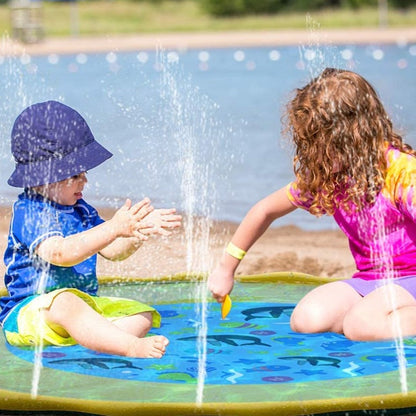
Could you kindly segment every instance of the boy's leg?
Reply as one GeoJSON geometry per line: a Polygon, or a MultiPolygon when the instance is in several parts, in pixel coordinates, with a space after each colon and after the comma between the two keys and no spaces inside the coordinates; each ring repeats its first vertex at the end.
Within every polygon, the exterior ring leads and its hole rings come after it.
{"type": "Polygon", "coordinates": [[[416,335],[416,300],[407,290],[395,284],[388,284],[380,287],[367,295],[348,312],[344,321],[344,332],[347,337],[353,340],[360,341],[366,341],[386,339],[416,335]]]}
{"type": "Polygon", "coordinates": [[[302,333],[309,333],[330,332],[343,333],[343,323],[346,313],[358,302],[363,298],[350,286],[346,282],[338,281],[319,286],[311,291],[302,298],[297,305],[294,310],[291,317],[291,326],[292,330],[302,333]]]}
{"type": "Polygon", "coordinates": [[[153,320],[151,312],[144,312],[138,314],[132,315],[117,319],[112,321],[114,325],[115,325],[122,330],[135,336],[141,338],[145,336],[149,331],[152,327],[152,322],[153,320]]]}
{"type": "Polygon", "coordinates": [[[46,322],[63,327],[78,343],[90,349],[101,352],[134,357],[147,358],[159,358],[163,356],[168,342],[167,338],[160,336],[156,336],[141,338],[124,331],[99,314],[80,298],[71,292],[62,292],[55,297],[50,308],[44,310],[44,315],[46,322]]]}

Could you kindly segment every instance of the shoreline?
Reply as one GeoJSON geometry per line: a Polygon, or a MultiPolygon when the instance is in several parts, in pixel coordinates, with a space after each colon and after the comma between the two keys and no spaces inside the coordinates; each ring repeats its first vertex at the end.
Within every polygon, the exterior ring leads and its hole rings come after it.
{"type": "Polygon", "coordinates": [[[392,44],[396,43],[401,45],[416,42],[416,28],[408,27],[404,28],[373,28],[341,29],[272,30],[256,31],[233,31],[174,33],[138,34],[134,35],[114,35],[102,37],[96,37],[90,36],[78,37],[47,38],[38,43],[24,44],[3,36],[2,46],[0,48],[0,56],[38,55],[115,52],[166,49],[186,50],[190,49],[207,48],[266,47],[343,44],[347,45],[362,44],[392,44]]]}

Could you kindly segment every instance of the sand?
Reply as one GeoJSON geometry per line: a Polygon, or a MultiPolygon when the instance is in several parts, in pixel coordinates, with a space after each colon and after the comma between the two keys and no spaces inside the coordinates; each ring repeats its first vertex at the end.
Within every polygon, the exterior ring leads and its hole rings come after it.
{"type": "MultiPolygon", "coordinates": [[[[328,230],[307,232],[294,226],[271,227],[256,243],[248,253],[237,270],[237,274],[253,274],[280,271],[292,271],[306,273],[314,275],[334,277],[349,277],[355,270],[354,262],[350,254],[346,238],[340,231],[328,230]]],[[[142,247],[131,257],[121,262],[113,262],[106,260],[99,256],[97,270],[99,276],[107,276],[158,277],[180,273],[187,271],[187,240],[183,228],[168,237],[154,237],[144,243],[142,247]]],[[[209,235],[209,250],[206,254],[213,267],[219,259],[237,224],[225,222],[217,222],[212,224],[209,235]]],[[[1,207],[0,212],[0,251],[4,253],[7,241],[7,233],[11,211],[9,207],[1,207]]],[[[114,212],[108,210],[99,210],[104,219],[110,218],[114,212]]],[[[0,274],[4,275],[5,267],[3,261],[0,265],[0,274]]],[[[198,266],[198,260],[193,264],[198,266]]],[[[202,271],[192,268],[196,272],[202,271]]]]}
{"type": "MultiPolygon", "coordinates": [[[[323,231],[307,232],[300,229],[295,226],[284,226],[269,229],[250,250],[238,268],[237,274],[253,274],[280,271],[294,271],[323,276],[340,277],[350,276],[355,270],[355,264],[349,251],[347,239],[340,231],[327,230],[323,231]]],[[[184,272],[187,268],[186,256],[187,252],[187,240],[182,229],[166,239],[158,237],[146,242],[131,258],[117,264],[100,258],[98,265],[98,274],[141,276],[161,276],[184,272]]],[[[213,266],[217,263],[224,249],[237,225],[225,222],[212,224],[209,235],[209,250],[206,254],[213,266]]],[[[202,263],[194,260],[194,264],[197,266],[202,263]]]]}

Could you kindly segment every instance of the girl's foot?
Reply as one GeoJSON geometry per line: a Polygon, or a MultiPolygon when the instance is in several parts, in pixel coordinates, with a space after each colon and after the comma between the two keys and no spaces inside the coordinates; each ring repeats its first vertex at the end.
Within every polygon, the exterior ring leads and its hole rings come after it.
{"type": "Polygon", "coordinates": [[[143,338],[136,338],[128,350],[126,355],[130,357],[143,358],[161,358],[165,353],[166,347],[169,343],[169,341],[166,337],[162,336],[150,336],[143,338]]]}

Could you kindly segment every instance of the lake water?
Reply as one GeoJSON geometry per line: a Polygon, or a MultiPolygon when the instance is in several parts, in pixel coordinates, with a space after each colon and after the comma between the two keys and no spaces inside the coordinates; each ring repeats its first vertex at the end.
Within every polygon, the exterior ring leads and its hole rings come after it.
{"type": "MultiPolygon", "coordinates": [[[[126,196],[136,200],[149,195],[156,207],[173,206],[186,212],[184,193],[192,191],[197,213],[221,220],[240,221],[254,203],[271,192],[283,186],[293,178],[290,145],[281,138],[281,118],[285,104],[296,87],[303,85],[327,66],[351,69],[366,77],[378,91],[396,127],[411,145],[416,145],[416,120],[413,113],[416,94],[416,44],[399,43],[394,45],[332,46],[313,45],[296,47],[193,50],[64,55],[33,57],[26,55],[15,58],[0,57],[0,204],[10,204],[20,190],[9,187],[6,183],[14,164],[10,154],[10,131],[15,118],[29,104],[50,99],[60,100],[76,109],[85,117],[98,141],[114,153],[114,157],[88,174],[89,183],[84,199],[98,206],[120,207],[126,196]]],[[[335,228],[332,218],[317,219],[298,210],[274,224],[294,223],[305,229],[335,228]]]]}

